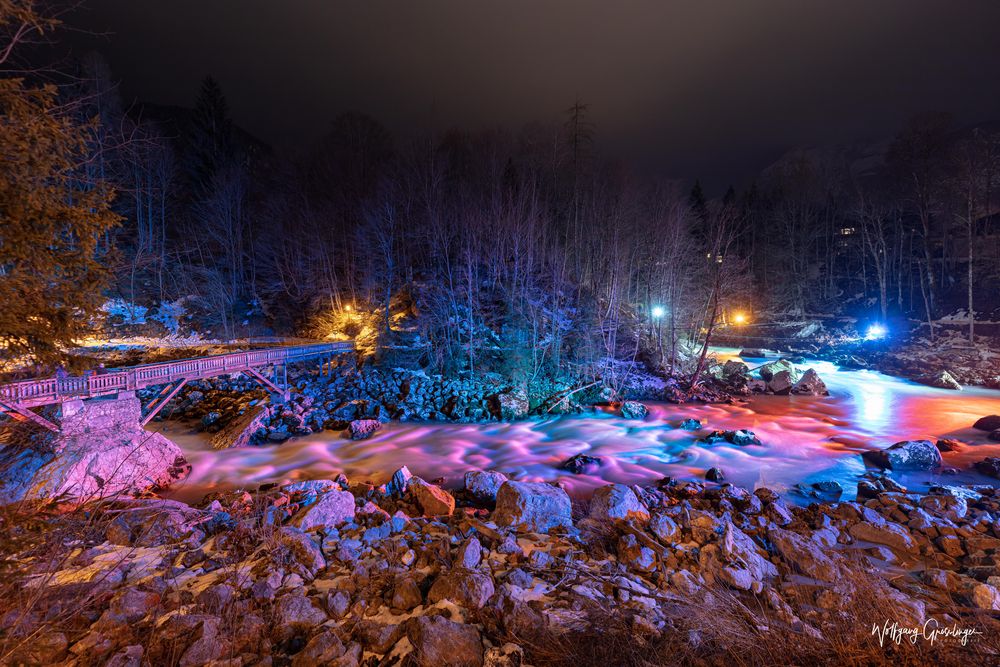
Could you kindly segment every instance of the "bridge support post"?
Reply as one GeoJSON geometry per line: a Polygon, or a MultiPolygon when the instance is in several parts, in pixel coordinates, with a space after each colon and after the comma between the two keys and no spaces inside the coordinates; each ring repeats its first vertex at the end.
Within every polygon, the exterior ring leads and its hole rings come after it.
{"type": "MultiPolygon", "coordinates": [[[[141,419],[141,425],[144,426],[155,417],[168,402],[175,397],[180,390],[187,382],[186,378],[179,379],[179,381],[166,385],[148,406],[146,414],[141,419]]],[[[120,399],[125,394],[130,394],[134,398],[136,392],[124,392],[118,395],[120,399]]]]}
{"type": "Polygon", "coordinates": [[[245,369],[243,372],[252,378],[256,380],[266,388],[271,390],[273,399],[278,402],[285,402],[290,396],[287,386],[279,386],[278,381],[278,369],[276,364],[273,373],[274,381],[267,378],[257,370],[252,368],[245,369]]]}
{"type": "Polygon", "coordinates": [[[16,420],[21,421],[30,421],[51,431],[56,433],[60,433],[60,427],[56,424],[26,407],[13,403],[6,403],[0,402],[0,412],[4,413],[16,420]]]}

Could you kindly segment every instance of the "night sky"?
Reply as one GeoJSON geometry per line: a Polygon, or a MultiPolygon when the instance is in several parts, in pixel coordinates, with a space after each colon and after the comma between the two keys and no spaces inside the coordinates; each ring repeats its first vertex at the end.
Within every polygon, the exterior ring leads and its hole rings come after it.
{"type": "Polygon", "coordinates": [[[221,81],[236,122],[275,147],[302,147],[324,133],[332,117],[347,110],[368,112],[401,137],[454,126],[472,129],[500,125],[515,129],[529,122],[559,122],[576,97],[590,105],[601,151],[665,176],[702,177],[713,189],[744,181],[791,147],[885,139],[916,111],[946,110],[963,124],[1000,118],[1000,1],[865,0],[828,2],[801,0],[628,1],[560,0],[337,1],[329,0],[90,0],[68,21],[85,32],[63,35],[77,54],[95,48],[107,57],[127,99],[190,106],[202,77],[209,73],[221,81]]]}

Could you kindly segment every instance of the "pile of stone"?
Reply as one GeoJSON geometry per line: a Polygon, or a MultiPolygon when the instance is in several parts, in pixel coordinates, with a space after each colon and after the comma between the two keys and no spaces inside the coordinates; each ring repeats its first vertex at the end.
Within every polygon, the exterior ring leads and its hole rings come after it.
{"type": "Polygon", "coordinates": [[[1000,611],[1000,490],[984,487],[938,487],[926,495],[883,490],[867,501],[822,503],[803,508],[788,505],[772,491],[664,480],[651,488],[613,484],[598,488],[588,502],[574,504],[562,487],[512,480],[498,472],[469,472],[462,490],[453,494],[400,468],[382,485],[338,479],[301,482],[279,488],[216,495],[199,508],[159,499],[108,504],[91,524],[106,528],[81,540],[64,559],[43,558],[32,552],[12,555],[26,565],[18,584],[39,599],[60,599],[70,615],[47,627],[43,613],[25,609],[7,626],[10,636],[30,636],[13,661],[53,664],[212,664],[455,665],[510,667],[531,663],[533,632],[579,629],[584,610],[600,607],[630,620],[638,637],[655,637],[670,630],[687,605],[715,605],[720,614],[752,609],[757,627],[821,641],[838,641],[826,633],[852,605],[875,596],[893,609],[892,619],[910,628],[932,616],[943,626],[973,619],[995,634],[998,621],[971,613],[1000,611]],[[76,595],[92,601],[75,609],[66,602],[76,595]]]}

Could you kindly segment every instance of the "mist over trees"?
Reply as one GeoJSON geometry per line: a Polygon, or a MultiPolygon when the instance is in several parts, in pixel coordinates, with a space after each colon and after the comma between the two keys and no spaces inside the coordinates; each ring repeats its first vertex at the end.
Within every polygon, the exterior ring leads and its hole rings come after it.
{"type": "MultiPolygon", "coordinates": [[[[943,114],[918,116],[884,146],[794,152],[762,172],[748,188],[709,198],[697,180],[656,180],[599,155],[586,103],[578,101],[548,122],[517,130],[458,130],[402,142],[370,116],[349,112],[332,119],[328,132],[305,151],[278,153],[237,127],[226,102],[223,83],[206,77],[188,109],[123,104],[109,68],[97,55],[83,59],[73,83],[58,90],[58,98],[82,133],[86,161],[55,184],[65,201],[100,211],[92,199],[116,192],[111,208],[123,223],[112,229],[109,216],[74,236],[77,252],[108,268],[113,278],[103,295],[146,306],[181,300],[215,336],[370,334],[381,355],[398,355],[437,373],[503,372],[523,379],[570,369],[613,376],[620,372],[613,360],[639,360],[670,373],[683,365],[698,380],[711,335],[737,312],[788,319],[843,314],[872,319],[907,318],[931,323],[959,309],[986,314],[1000,306],[996,291],[1000,233],[997,216],[1000,133],[988,127],[960,128],[943,114]]],[[[91,312],[102,288],[92,272],[80,284],[79,306],[91,312]]],[[[4,291],[13,294],[12,260],[4,257],[4,291]]],[[[2,249],[12,253],[11,233],[7,208],[2,249]]],[[[23,122],[5,104],[4,127],[23,122]]],[[[20,334],[12,323],[1,332],[8,341],[20,334]]],[[[45,344],[66,345],[68,334],[45,344]]],[[[42,303],[18,310],[43,312],[42,303]]],[[[64,238],[49,228],[47,239],[64,238]]]]}

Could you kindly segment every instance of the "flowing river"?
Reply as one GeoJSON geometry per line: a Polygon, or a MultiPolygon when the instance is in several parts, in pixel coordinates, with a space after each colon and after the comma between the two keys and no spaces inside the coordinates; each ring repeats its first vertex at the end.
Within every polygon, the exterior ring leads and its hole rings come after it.
{"type": "MultiPolygon", "coordinates": [[[[783,492],[798,484],[832,479],[842,484],[846,498],[853,498],[858,477],[866,469],[859,452],[885,447],[902,440],[952,438],[968,444],[959,451],[944,453],[944,472],[893,473],[894,479],[917,491],[931,484],[998,483],[971,470],[973,463],[987,456],[1000,456],[1000,445],[970,426],[981,416],[1000,413],[1000,391],[972,388],[956,391],[932,388],[871,371],[841,370],[827,361],[802,364],[815,369],[828,385],[829,397],[755,396],[742,405],[679,405],[646,402],[651,414],[642,422],[602,413],[505,423],[454,424],[438,423],[390,423],[369,440],[351,441],[339,432],[325,432],[274,445],[216,451],[208,443],[208,434],[200,434],[179,423],[162,422],[156,429],[179,444],[194,467],[190,477],[172,492],[173,497],[196,501],[209,491],[256,487],[260,483],[329,478],[343,472],[352,481],[384,482],[402,464],[424,479],[444,478],[446,487],[458,487],[465,471],[494,469],[523,481],[563,480],[571,493],[581,493],[607,482],[649,483],[667,475],[682,479],[702,479],[708,467],[721,467],[727,481],[752,489],[761,485],[783,492]],[[699,434],[676,428],[681,419],[699,418],[708,429],[752,429],[764,446],[709,445],[697,442],[699,434]],[[558,465],[578,452],[602,458],[603,465],[591,475],[572,475],[558,465]]],[[[736,351],[718,350],[719,357],[734,357],[736,351]]],[[[763,359],[745,359],[753,367],[763,359]]]]}

